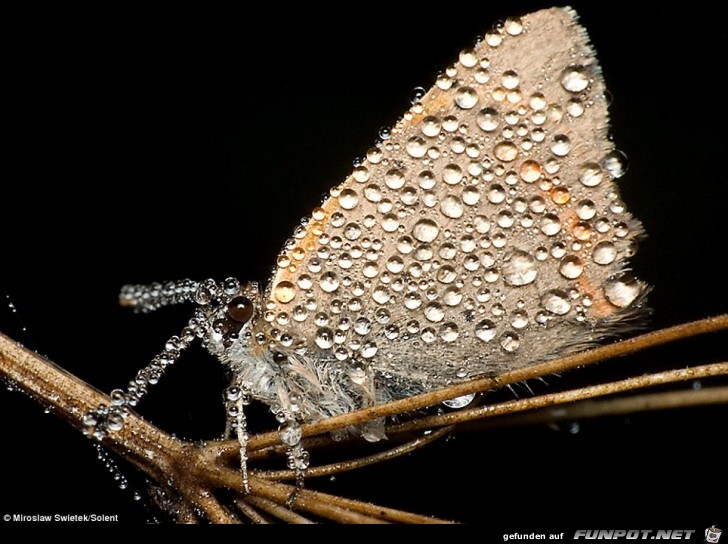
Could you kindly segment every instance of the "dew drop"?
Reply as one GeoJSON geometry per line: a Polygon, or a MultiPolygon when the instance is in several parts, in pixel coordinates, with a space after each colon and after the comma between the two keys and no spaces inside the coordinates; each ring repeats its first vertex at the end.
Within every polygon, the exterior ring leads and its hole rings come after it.
{"type": "Polygon", "coordinates": [[[458,89],[455,93],[455,102],[457,106],[463,109],[471,109],[477,104],[478,100],[478,96],[476,91],[471,87],[467,86],[463,86],[458,89]]]}
{"type": "Polygon", "coordinates": [[[562,259],[559,266],[559,271],[561,275],[568,279],[575,279],[582,275],[584,268],[584,266],[581,260],[575,256],[567,256],[562,259]]]}
{"type": "Polygon", "coordinates": [[[580,180],[582,184],[588,187],[594,187],[598,185],[602,182],[604,175],[602,168],[597,163],[585,163],[580,170],[580,180]]]}
{"type": "Polygon", "coordinates": [[[435,240],[439,233],[439,226],[433,220],[427,219],[422,219],[414,225],[412,234],[415,239],[421,242],[431,242],[435,240]]]}
{"type": "Polygon", "coordinates": [[[505,332],[501,337],[500,343],[502,348],[507,352],[511,353],[517,351],[520,346],[520,339],[518,335],[514,332],[505,332]]]}
{"type": "Polygon", "coordinates": [[[570,139],[565,135],[561,134],[555,136],[551,148],[552,153],[557,156],[562,157],[566,156],[570,152],[572,148],[572,144],[570,139]]]}
{"type": "Polygon", "coordinates": [[[428,321],[435,322],[439,322],[443,320],[445,313],[443,307],[438,303],[434,302],[429,304],[425,308],[424,313],[425,317],[428,321]]]}
{"type": "Polygon", "coordinates": [[[464,408],[473,402],[475,398],[476,394],[472,393],[465,395],[445,401],[444,400],[442,404],[449,408],[454,409],[460,409],[464,408]]]}
{"type": "Polygon", "coordinates": [[[405,181],[404,173],[399,169],[394,168],[390,170],[386,173],[384,178],[386,186],[393,190],[398,190],[404,185],[405,181]]]}
{"type": "Polygon", "coordinates": [[[510,162],[516,159],[518,155],[518,147],[511,142],[499,142],[494,148],[494,153],[495,157],[504,162],[510,162]]]}
{"type": "Polygon", "coordinates": [[[451,307],[458,306],[462,300],[463,296],[460,290],[456,286],[452,286],[447,288],[443,294],[443,301],[446,305],[451,307]]]}
{"type": "Polygon", "coordinates": [[[452,322],[444,323],[440,328],[439,333],[441,339],[446,342],[453,342],[458,339],[459,334],[459,330],[456,324],[452,322]]]}
{"type": "Polygon", "coordinates": [[[622,177],[626,173],[628,166],[627,156],[622,152],[618,150],[614,150],[605,156],[605,157],[602,161],[602,165],[607,172],[615,179],[622,177]]]}
{"type": "Polygon", "coordinates": [[[426,116],[422,121],[421,130],[424,135],[428,137],[434,137],[438,135],[441,130],[441,126],[440,122],[438,118],[434,116],[426,116]]]}
{"type": "Polygon", "coordinates": [[[495,338],[496,334],[496,326],[494,322],[488,319],[487,319],[480,322],[476,325],[475,332],[476,337],[485,342],[490,342],[495,338]]]}
{"type": "Polygon", "coordinates": [[[595,263],[602,265],[608,265],[614,262],[617,257],[617,250],[614,243],[608,241],[604,241],[598,243],[594,248],[592,256],[595,263]]]}
{"type": "Polygon", "coordinates": [[[479,202],[480,198],[480,191],[476,188],[471,186],[464,189],[462,195],[462,200],[466,205],[473,206],[479,202]]]}
{"type": "Polygon", "coordinates": [[[578,203],[576,208],[576,212],[578,217],[582,220],[586,221],[590,220],[594,218],[596,214],[596,207],[593,201],[589,200],[583,200],[578,203]]]}
{"type": "Polygon", "coordinates": [[[556,315],[566,315],[571,309],[571,304],[567,294],[563,291],[555,289],[546,292],[541,298],[541,305],[549,312],[556,315]]]}
{"type": "Polygon", "coordinates": [[[462,217],[464,210],[464,206],[463,201],[459,198],[452,195],[448,195],[442,200],[440,208],[442,214],[449,218],[456,219],[462,217]]]}
{"type": "Polygon", "coordinates": [[[340,207],[346,210],[350,210],[356,207],[358,203],[358,193],[352,189],[344,189],[339,196],[339,203],[340,207]]]}
{"type": "Polygon", "coordinates": [[[563,88],[569,92],[574,93],[578,93],[583,91],[589,86],[589,77],[586,68],[581,65],[570,65],[563,71],[560,82],[563,88]]]}
{"type": "Polygon", "coordinates": [[[331,329],[327,328],[319,328],[315,338],[315,342],[318,347],[322,349],[330,349],[334,344],[334,333],[331,329]]]}
{"type": "Polygon", "coordinates": [[[274,291],[274,295],[277,300],[282,303],[287,303],[294,299],[296,292],[296,288],[294,284],[289,281],[281,281],[275,286],[274,291]]]}
{"type": "Polygon", "coordinates": [[[610,303],[619,308],[624,308],[632,304],[638,297],[642,291],[642,286],[630,273],[625,273],[620,275],[609,278],[604,285],[604,291],[605,297],[610,303]]]}
{"type": "Polygon", "coordinates": [[[528,324],[528,314],[523,310],[517,310],[512,313],[511,318],[511,326],[514,328],[519,330],[525,328],[528,324]]]}
{"type": "Polygon", "coordinates": [[[504,72],[502,76],[502,84],[505,89],[510,90],[516,89],[518,87],[520,79],[517,73],[513,70],[509,70],[504,72]]]}
{"type": "Polygon", "coordinates": [[[476,53],[473,49],[467,49],[460,52],[459,56],[459,60],[462,65],[467,68],[472,68],[476,66],[478,62],[478,59],[476,53]]]}
{"type": "Polygon", "coordinates": [[[517,17],[511,17],[505,20],[504,27],[503,27],[506,33],[512,36],[520,35],[523,31],[523,24],[521,19],[517,17]]]}
{"type": "Polygon", "coordinates": [[[461,168],[456,164],[447,164],[443,169],[443,181],[450,185],[455,185],[461,182],[463,178],[463,173],[461,168]]]}
{"type": "Polygon", "coordinates": [[[505,260],[502,268],[503,280],[510,285],[515,286],[522,286],[532,283],[538,275],[538,271],[536,259],[529,253],[522,250],[516,250],[508,256],[505,260]]]}
{"type": "Polygon", "coordinates": [[[519,175],[522,180],[528,183],[533,183],[541,178],[542,172],[541,165],[537,162],[533,160],[525,160],[521,165],[519,169],[519,175]]]}
{"type": "Polygon", "coordinates": [[[396,232],[399,226],[399,221],[396,215],[392,213],[387,213],[389,214],[384,215],[381,221],[381,225],[382,229],[386,232],[396,232]]]}
{"type": "Polygon", "coordinates": [[[406,152],[413,158],[421,158],[426,154],[427,150],[427,143],[423,138],[415,136],[409,139],[406,144],[405,147],[406,152]]]}
{"type": "Polygon", "coordinates": [[[363,193],[365,198],[371,202],[375,203],[380,201],[382,197],[382,193],[379,186],[375,185],[369,185],[365,187],[363,193]]]}
{"type": "Polygon", "coordinates": [[[479,127],[486,132],[492,132],[497,128],[500,122],[500,118],[498,112],[492,107],[482,109],[477,115],[476,120],[479,127]]]}
{"type": "Polygon", "coordinates": [[[337,290],[340,284],[339,280],[336,274],[332,272],[326,272],[321,276],[319,284],[320,288],[327,293],[331,293],[337,290]]]}
{"type": "Polygon", "coordinates": [[[561,223],[558,217],[554,214],[548,213],[543,216],[541,222],[540,228],[543,233],[548,236],[553,236],[559,233],[561,229],[561,223]]]}

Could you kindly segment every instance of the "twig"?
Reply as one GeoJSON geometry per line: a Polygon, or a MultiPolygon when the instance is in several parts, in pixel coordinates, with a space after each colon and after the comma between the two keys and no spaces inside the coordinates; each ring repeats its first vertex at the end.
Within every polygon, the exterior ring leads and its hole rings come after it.
{"type": "MultiPolygon", "coordinates": [[[[448,433],[450,429],[446,427],[430,434],[416,439],[391,449],[360,458],[306,469],[306,478],[327,476],[372,465],[408,454],[432,443],[448,433]]],[[[294,480],[296,476],[296,472],[292,470],[280,470],[278,471],[260,471],[255,474],[266,479],[279,481],[294,480]]]]}
{"type": "Polygon", "coordinates": [[[233,502],[238,510],[249,519],[252,523],[257,524],[269,524],[270,522],[254,509],[251,504],[240,498],[236,498],[233,502]]]}
{"type": "MultiPolygon", "coordinates": [[[[104,445],[131,462],[181,500],[178,519],[193,522],[198,519],[195,509],[215,523],[238,523],[240,519],[218,500],[214,492],[222,487],[239,493],[237,498],[285,520],[305,520],[282,505],[293,499],[296,509],[327,519],[350,523],[402,522],[407,523],[443,523],[441,520],[291,486],[252,475],[250,479],[252,494],[245,497],[241,472],[224,465],[238,453],[237,444],[230,441],[193,444],[173,438],[131,411],[120,430],[106,434],[104,445]]],[[[373,419],[409,412],[466,394],[487,390],[615,357],[682,338],[728,328],[728,314],[656,332],[561,359],[529,367],[495,377],[476,380],[438,391],[401,400],[303,426],[304,436],[318,435],[373,419]]],[[[110,398],[41,356],[0,335],[0,376],[79,429],[83,429],[83,415],[103,404],[110,405],[110,398]]],[[[477,409],[470,412],[494,415],[553,405],[562,402],[672,381],[727,373],[726,362],[683,370],[679,370],[530,399],[477,409]]],[[[603,405],[596,410],[617,412],[638,407],[666,405],[670,402],[726,402],[726,388],[714,388],[705,392],[693,391],[689,400],[685,393],[661,398],[644,397],[636,400],[618,399],[621,404],[603,405]]],[[[421,445],[421,440],[386,452],[339,464],[339,468],[354,468],[382,460],[421,445]]],[[[264,448],[271,448],[270,453],[280,444],[277,432],[250,437],[251,459],[264,448]]],[[[448,415],[437,420],[424,418],[390,429],[403,432],[421,425],[446,425],[466,422],[448,415]]],[[[578,413],[567,407],[551,417],[558,420],[560,413],[578,413]]],[[[330,473],[333,467],[320,467],[313,472],[330,473]]],[[[279,471],[276,476],[287,476],[279,471]]]]}
{"type": "Polygon", "coordinates": [[[294,512],[289,509],[264,498],[249,495],[244,498],[246,502],[287,523],[294,524],[314,524],[314,522],[294,512]]]}
{"type": "MultiPolygon", "coordinates": [[[[717,363],[691,368],[668,371],[577,389],[478,407],[472,409],[420,418],[389,427],[387,431],[393,433],[415,431],[459,424],[484,418],[523,412],[537,408],[550,407],[585,399],[639,389],[657,385],[721,375],[728,375],[728,363],[717,363]]],[[[724,396],[715,395],[707,397],[719,402],[728,402],[724,396]]]]}

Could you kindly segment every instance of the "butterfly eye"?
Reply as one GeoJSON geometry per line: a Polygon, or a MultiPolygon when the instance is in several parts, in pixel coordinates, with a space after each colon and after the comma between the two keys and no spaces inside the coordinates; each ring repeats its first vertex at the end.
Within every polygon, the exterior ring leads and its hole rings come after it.
{"type": "Polygon", "coordinates": [[[229,318],[239,323],[247,323],[252,318],[254,311],[253,303],[247,297],[239,296],[231,300],[228,304],[226,312],[229,318]]]}

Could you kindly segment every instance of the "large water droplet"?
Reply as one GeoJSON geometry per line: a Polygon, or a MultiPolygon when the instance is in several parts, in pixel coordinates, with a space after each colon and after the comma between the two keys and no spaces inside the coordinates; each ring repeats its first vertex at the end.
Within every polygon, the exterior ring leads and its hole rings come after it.
{"type": "Polygon", "coordinates": [[[440,209],[441,209],[442,214],[449,218],[457,219],[463,216],[464,210],[464,205],[461,199],[457,197],[452,195],[448,195],[442,200],[440,209]]]}
{"type": "Polygon", "coordinates": [[[554,214],[549,213],[543,216],[541,222],[541,231],[548,236],[553,236],[559,233],[561,229],[561,223],[558,217],[554,214]]]}
{"type": "Polygon", "coordinates": [[[315,342],[318,347],[322,349],[330,349],[334,344],[334,333],[331,329],[327,328],[319,328],[315,338],[315,342]]]}
{"type": "Polygon", "coordinates": [[[296,292],[296,288],[294,284],[289,281],[282,281],[278,282],[274,289],[274,295],[277,300],[282,303],[287,303],[294,299],[296,292]]]}
{"type": "Polygon", "coordinates": [[[519,175],[522,180],[528,183],[532,183],[540,179],[542,172],[541,165],[537,161],[531,160],[525,160],[521,165],[519,169],[519,175]]]}
{"type": "Polygon", "coordinates": [[[504,23],[503,28],[506,33],[512,36],[520,35],[523,31],[523,23],[519,17],[509,17],[504,23]]]}
{"type": "Polygon", "coordinates": [[[502,76],[502,84],[505,89],[512,90],[517,88],[519,84],[520,79],[516,71],[509,70],[504,72],[502,76]]]}
{"type": "Polygon", "coordinates": [[[472,68],[476,66],[478,62],[477,53],[472,49],[466,49],[461,51],[459,55],[459,60],[462,65],[467,68],[472,68]]]}
{"type": "Polygon", "coordinates": [[[339,196],[339,203],[340,207],[346,210],[350,210],[354,208],[358,203],[358,193],[352,189],[344,189],[339,196]]]}
{"type": "Polygon", "coordinates": [[[463,109],[471,109],[477,104],[478,100],[478,95],[476,91],[471,87],[467,86],[463,86],[458,89],[455,93],[455,101],[456,105],[463,109]]]}
{"type": "Polygon", "coordinates": [[[500,122],[500,117],[497,111],[491,107],[481,109],[476,118],[476,122],[481,129],[487,132],[494,131],[498,126],[500,122]]]}
{"type": "Polygon", "coordinates": [[[572,148],[572,144],[569,138],[565,135],[561,134],[555,136],[551,147],[551,151],[556,155],[562,157],[568,155],[572,148]]]}
{"type": "Polygon", "coordinates": [[[405,183],[405,179],[403,171],[399,169],[395,168],[390,170],[386,173],[384,178],[386,186],[393,190],[397,190],[401,188],[405,183]]]}
{"type": "Polygon", "coordinates": [[[571,304],[567,295],[564,291],[553,289],[545,293],[541,298],[541,305],[549,312],[556,315],[566,315],[571,309],[571,304]]]}
{"type": "Polygon", "coordinates": [[[538,274],[537,263],[535,259],[530,253],[520,250],[516,250],[507,257],[503,265],[502,270],[503,280],[507,283],[514,286],[522,286],[532,283],[536,278],[538,274]]]}
{"type": "Polygon", "coordinates": [[[585,163],[580,170],[580,180],[582,184],[588,187],[594,187],[598,185],[603,181],[604,173],[600,165],[593,163],[585,163]]]}
{"type": "Polygon", "coordinates": [[[325,272],[320,279],[319,285],[322,290],[326,292],[331,293],[337,290],[340,284],[339,280],[336,274],[332,272],[325,272]]]}
{"type": "Polygon", "coordinates": [[[461,168],[456,164],[447,164],[443,169],[443,181],[448,184],[453,185],[460,183],[463,178],[463,173],[461,168]]]}
{"type": "Polygon", "coordinates": [[[581,260],[575,256],[567,256],[562,259],[559,266],[559,271],[561,275],[568,279],[575,279],[582,275],[584,268],[584,266],[581,260]]]}
{"type": "Polygon", "coordinates": [[[437,117],[433,116],[426,116],[422,121],[421,130],[424,135],[430,137],[434,137],[438,135],[441,130],[441,126],[440,121],[437,117]]]}
{"type": "Polygon", "coordinates": [[[440,337],[443,341],[448,342],[453,342],[458,339],[459,334],[459,330],[456,324],[452,322],[449,322],[442,325],[439,331],[440,337]]]}
{"type": "Polygon", "coordinates": [[[439,303],[434,302],[426,305],[424,312],[426,319],[432,322],[439,322],[443,320],[445,315],[444,309],[442,307],[439,303]]]}
{"type": "Polygon", "coordinates": [[[626,173],[628,166],[628,160],[626,154],[618,150],[614,150],[605,156],[602,161],[602,165],[607,172],[615,179],[622,177],[626,173]]]}
{"type": "Polygon", "coordinates": [[[564,70],[561,77],[561,84],[566,91],[573,93],[578,93],[583,91],[589,86],[589,76],[586,68],[581,65],[571,65],[564,70]]]}
{"type": "Polygon", "coordinates": [[[605,298],[612,304],[620,308],[624,308],[630,305],[635,301],[642,291],[642,286],[631,274],[625,273],[620,275],[609,278],[604,285],[604,290],[605,298]]]}
{"type": "Polygon", "coordinates": [[[439,227],[435,221],[428,219],[422,219],[414,225],[412,234],[415,239],[421,242],[431,242],[435,240],[439,233],[439,227]]]}
{"type": "Polygon", "coordinates": [[[615,244],[609,241],[604,241],[598,243],[594,248],[592,255],[595,263],[602,265],[608,265],[614,262],[617,257],[617,250],[615,244]]]}
{"type": "Polygon", "coordinates": [[[509,331],[503,334],[500,341],[501,347],[507,352],[511,353],[516,351],[520,346],[520,339],[518,335],[514,332],[509,331]]]}
{"type": "Polygon", "coordinates": [[[406,151],[411,157],[416,158],[421,158],[426,154],[427,150],[427,143],[423,138],[414,136],[408,140],[405,147],[406,151]]]}
{"type": "Polygon", "coordinates": [[[496,324],[492,321],[488,319],[479,322],[476,326],[475,331],[476,337],[485,342],[489,342],[495,338],[496,334],[496,324]]]}
{"type": "Polygon", "coordinates": [[[518,147],[514,143],[510,142],[499,142],[494,148],[494,153],[495,157],[504,162],[510,162],[516,159],[518,155],[518,147]]]}

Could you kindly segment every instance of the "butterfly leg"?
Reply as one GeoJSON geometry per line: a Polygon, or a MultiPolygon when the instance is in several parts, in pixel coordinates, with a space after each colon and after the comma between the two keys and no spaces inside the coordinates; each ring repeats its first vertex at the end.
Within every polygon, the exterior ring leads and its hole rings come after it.
{"type": "Polygon", "coordinates": [[[165,344],[164,350],[153,358],[149,365],[141,369],[129,383],[125,390],[115,389],[110,394],[110,405],[100,404],[96,409],[85,412],[83,421],[85,434],[100,441],[110,432],[121,430],[130,408],[136,406],[146,393],[149,386],[157,383],[166,369],[176,362],[183,350],[187,348],[196,337],[204,317],[197,313],[181,332],[179,336],[172,336],[165,344]]]}

